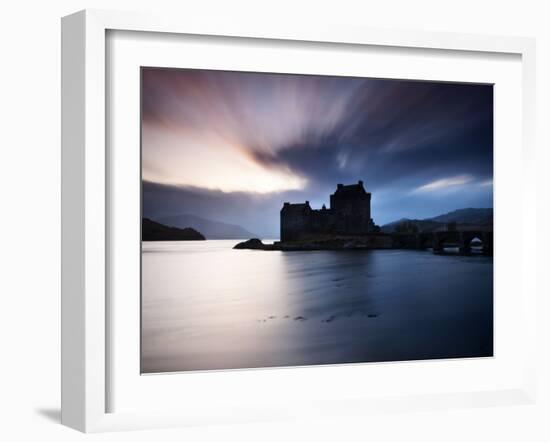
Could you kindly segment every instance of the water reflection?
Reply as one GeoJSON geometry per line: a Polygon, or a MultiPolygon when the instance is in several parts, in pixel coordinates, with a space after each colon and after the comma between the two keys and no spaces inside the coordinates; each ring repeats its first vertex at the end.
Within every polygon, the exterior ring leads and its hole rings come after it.
{"type": "Polygon", "coordinates": [[[142,371],[150,372],[280,366],[474,356],[492,355],[492,260],[486,257],[440,256],[418,251],[363,251],[269,252],[231,249],[235,241],[144,243],[142,293],[142,371]]]}

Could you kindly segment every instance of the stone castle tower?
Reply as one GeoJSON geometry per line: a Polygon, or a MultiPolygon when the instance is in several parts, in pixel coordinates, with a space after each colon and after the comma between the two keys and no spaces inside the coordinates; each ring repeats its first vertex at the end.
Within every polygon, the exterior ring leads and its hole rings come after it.
{"type": "Polygon", "coordinates": [[[328,209],[323,205],[322,209],[316,210],[311,208],[309,202],[294,204],[286,202],[281,210],[281,242],[304,239],[310,239],[321,236],[332,235],[350,235],[357,236],[376,232],[377,228],[372,220],[370,206],[371,194],[366,192],[362,180],[356,184],[348,185],[338,184],[336,190],[330,197],[330,205],[328,209]]]}

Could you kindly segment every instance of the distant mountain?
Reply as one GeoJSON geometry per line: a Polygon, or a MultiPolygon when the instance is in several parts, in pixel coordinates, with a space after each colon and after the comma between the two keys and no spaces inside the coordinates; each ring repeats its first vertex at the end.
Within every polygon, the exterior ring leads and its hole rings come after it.
{"type": "Polygon", "coordinates": [[[158,221],[164,224],[181,228],[190,227],[202,232],[208,239],[246,239],[258,236],[238,225],[230,224],[211,220],[188,214],[182,214],[159,218],[158,221]]]}
{"type": "Polygon", "coordinates": [[[401,219],[381,226],[381,231],[385,233],[391,233],[395,231],[398,226],[405,223],[412,224],[416,226],[419,232],[428,232],[433,231],[445,225],[444,223],[433,221],[429,219],[422,220],[403,218],[401,219]]]}
{"type": "Polygon", "coordinates": [[[447,223],[456,223],[458,227],[467,225],[484,226],[493,224],[493,208],[467,208],[456,210],[445,214],[439,215],[435,217],[423,219],[411,219],[405,218],[383,225],[380,229],[386,233],[394,232],[397,227],[404,224],[415,225],[419,232],[430,232],[445,227],[447,223]]]}
{"type": "Polygon", "coordinates": [[[432,221],[444,223],[452,222],[482,225],[493,223],[493,208],[467,208],[465,209],[460,209],[441,215],[431,218],[432,221]]]}
{"type": "Polygon", "coordinates": [[[186,228],[182,229],[165,225],[151,220],[147,218],[142,218],[142,241],[178,241],[201,240],[205,240],[204,236],[193,228],[186,228]]]}

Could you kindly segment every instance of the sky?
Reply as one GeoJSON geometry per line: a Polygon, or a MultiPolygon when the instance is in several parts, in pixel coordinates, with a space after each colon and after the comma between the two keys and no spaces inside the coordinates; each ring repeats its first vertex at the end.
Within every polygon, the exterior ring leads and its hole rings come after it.
{"type": "Polygon", "coordinates": [[[337,183],[350,184],[362,180],[372,196],[372,215],[376,224],[381,225],[403,218],[423,219],[466,207],[493,207],[493,86],[488,85],[325,76],[151,68],[142,68],[142,151],[143,215],[153,219],[175,214],[191,214],[213,220],[237,224],[263,237],[276,237],[279,227],[279,212],[283,202],[309,202],[314,209],[328,203],[337,183]]]}

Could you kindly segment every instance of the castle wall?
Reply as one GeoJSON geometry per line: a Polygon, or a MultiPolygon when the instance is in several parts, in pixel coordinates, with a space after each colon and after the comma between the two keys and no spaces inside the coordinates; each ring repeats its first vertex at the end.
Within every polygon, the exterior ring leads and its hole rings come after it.
{"type": "Polygon", "coordinates": [[[371,231],[372,220],[370,214],[370,193],[366,193],[360,196],[356,195],[341,195],[335,194],[331,195],[331,209],[339,214],[336,227],[337,233],[348,234],[363,234],[371,231]]]}
{"type": "Polygon", "coordinates": [[[364,235],[375,231],[375,226],[371,218],[370,204],[371,200],[371,194],[364,191],[362,180],[356,185],[346,186],[338,185],[337,191],[330,196],[330,209],[312,210],[307,201],[303,204],[293,204],[285,203],[281,211],[281,241],[288,241],[304,239],[308,239],[313,236],[330,234],[337,235],[364,235]]]}
{"type": "Polygon", "coordinates": [[[312,217],[311,227],[312,233],[328,234],[336,232],[337,214],[330,210],[324,209],[326,210],[316,210],[312,211],[311,219],[312,217]]]}
{"type": "Polygon", "coordinates": [[[305,232],[311,231],[311,209],[301,209],[303,210],[289,209],[285,210],[284,206],[281,212],[281,241],[299,240],[305,232]]]}

